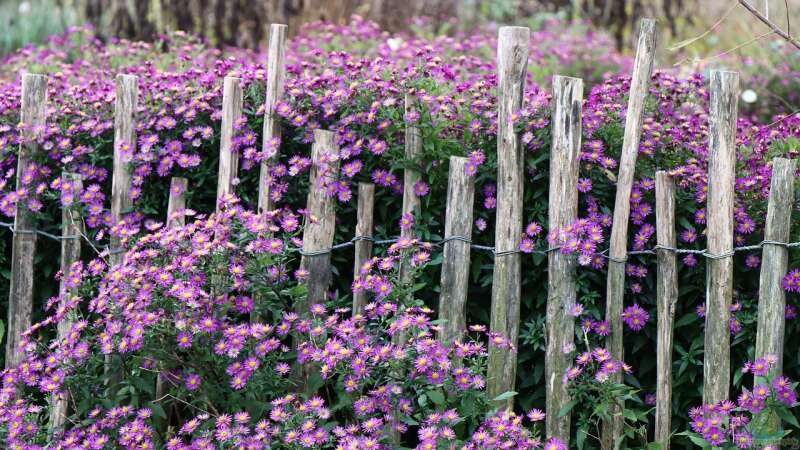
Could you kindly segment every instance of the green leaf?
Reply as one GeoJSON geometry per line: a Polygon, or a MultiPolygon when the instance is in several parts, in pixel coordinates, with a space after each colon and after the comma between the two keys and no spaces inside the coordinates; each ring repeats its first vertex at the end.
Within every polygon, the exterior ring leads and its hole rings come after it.
{"type": "Polygon", "coordinates": [[[680,318],[675,324],[674,328],[679,328],[690,324],[698,320],[698,318],[697,314],[693,313],[689,313],[680,318]]]}
{"type": "Polygon", "coordinates": [[[577,430],[576,435],[576,444],[579,450],[581,450],[584,448],[585,442],[587,435],[586,431],[582,428],[577,430]]]}
{"type": "Polygon", "coordinates": [[[693,435],[689,434],[691,435],[688,435],[689,439],[696,445],[702,448],[711,448],[711,445],[701,437],[699,436],[693,435]]]}
{"type": "Polygon", "coordinates": [[[499,395],[495,398],[492,400],[496,402],[507,400],[517,395],[518,393],[514,391],[508,391],[499,395]]]}
{"type": "Polygon", "coordinates": [[[152,411],[154,416],[158,418],[164,419],[168,419],[166,413],[163,408],[160,404],[154,402],[150,402],[149,407],[152,411]]]}
{"type": "Polygon", "coordinates": [[[565,405],[559,410],[558,415],[559,418],[566,416],[578,402],[578,401],[579,400],[575,399],[565,405]]]}
{"type": "Polygon", "coordinates": [[[436,391],[428,391],[427,394],[428,398],[435,404],[437,405],[441,405],[445,404],[445,400],[444,396],[442,392],[438,390],[434,390],[436,391]]]}
{"type": "Polygon", "coordinates": [[[400,421],[404,423],[412,426],[416,426],[420,424],[418,422],[408,415],[403,414],[401,415],[400,416],[400,421]]]}
{"type": "Polygon", "coordinates": [[[800,424],[798,424],[798,421],[794,414],[785,407],[780,407],[775,409],[779,417],[786,422],[792,425],[796,428],[800,428],[800,424]]]}
{"type": "Polygon", "coordinates": [[[318,372],[315,372],[310,375],[308,382],[308,386],[309,392],[315,392],[319,390],[325,383],[321,376],[318,372]]]}

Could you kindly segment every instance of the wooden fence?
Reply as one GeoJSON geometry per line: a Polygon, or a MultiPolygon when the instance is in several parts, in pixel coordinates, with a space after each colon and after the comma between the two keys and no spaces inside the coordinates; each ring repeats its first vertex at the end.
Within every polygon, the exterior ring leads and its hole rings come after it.
{"type": "MultiPolygon", "coordinates": [[[[707,251],[700,252],[708,259],[707,312],[705,320],[704,403],[728,399],[730,382],[729,309],[732,300],[733,208],[738,81],[736,72],[714,72],[710,76],[711,97],[707,251]]],[[[520,325],[522,204],[523,200],[523,150],[509,118],[522,107],[530,32],[524,27],[504,27],[499,30],[498,53],[497,224],[493,253],[495,257],[490,328],[517,343],[520,325]]],[[[614,358],[623,359],[622,312],[630,198],[641,131],[642,117],[654,60],[656,38],[654,21],[642,20],[629,96],[610,243],[606,319],[612,324],[608,345],[614,358]]],[[[764,248],[758,310],[757,354],[783,355],[785,293],[779,284],[786,271],[796,161],[775,158],[764,242],[747,249],[764,248]]],[[[657,254],[657,388],[655,438],[668,448],[670,436],[673,320],[678,291],[676,260],[675,186],[667,171],[656,173],[657,246],[651,253],[657,254]]],[[[449,341],[460,338],[465,329],[473,214],[474,180],[465,173],[466,158],[451,156],[449,169],[439,317],[445,321],[438,338],[449,341]]],[[[574,319],[567,312],[576,299],[575,258],[548,248],[547,343],[545,361],[547,435],[569,440],[571,414],[558,414],[570,400],[563,378],[572,361],[564,351],[574,342],[574,319]]],[[[552,143],[550,161],[549,230],[557,230],[576,220],[578,209],[577,185],[581,139],[582,79],[557,76],[553,78],[552,143]]],[[[334,236],[335,204],[316,187],[320,157],[338,152],[331,131],[315,131],[307,206],[314,219],[305,224],[301,265],[309,271],[309,303],[323,301],[331,278],[330,255],[334,236]]],[[[20,335],[31,325],[34,275],[33,257],[38,233],[33,215],[18,205],[14,224],[6,367],[21,362],[20,335]]],[[[130,166],[124,157],[136,143],[135,129],[138,89],[136,76],[118,75],[116,88],[114,154],[111,211],[116,224],[131,205],[128,193],[131,186],[130,166]]],[[[242,112],[242,90],[239,78],[224,78],[218,185],[218,200],[233,191],[239,156],[231,146],[234,124],[242,112]]],[[[265,149],[281,133],[279,119],[272,111],[283,95],[286,25],[271,25],[263,143],[265,149]]],[[[355,272],[372,254],[374,185],[363,182],[359,184],[356,235],[351,242],[355,250],[355,272]]],[[[28,73],[23,76],[21,118],[27,133],[46,121],[47,77],[28,73]]],[[[515,351],[489,348],[487,388],[491,398],[515,389],[517,365],[515,351]]],[[[82,230],[72,207],[64,208],[61,269],[65,272],[79,259],[82,230]]],[[[170,226],[182,225],[186,179],[172,178],[167,221],[170,226]]],[[[412,169],[405,169],[402,213],[418,212],[421,204],[412,187],[420,175],[412,169]]],[[[276,153],[261,166],[258,209],[270,211],[269,169],[276,159],[276,153]]],[[[604,424],[603,449],[615,448],[621,439],[621,419],[604,424]]],[[[17,184],[29,162],[39,150],[34,140],[26,140],[19,153],[17,184]]],[[[419,131],[411,125],[406,130],[406,155],[412,157],[423,148],[419,131]]],[[[65,424],[66,404],[56,397],[51,416],[54,428],[65,424]]],[[[124,255],[117,238],[111,238],[111,263],[119,263],[124,255]]],[[[353,300],[354,313],[361,313],[368,298],[358,293],[353,300]]],[[[80,180],[75,174],[63,174],[76,193],[80,190],[80,180]]],[[[406,96],[406,111],[415,108],[413,97],[406,96]]]]}

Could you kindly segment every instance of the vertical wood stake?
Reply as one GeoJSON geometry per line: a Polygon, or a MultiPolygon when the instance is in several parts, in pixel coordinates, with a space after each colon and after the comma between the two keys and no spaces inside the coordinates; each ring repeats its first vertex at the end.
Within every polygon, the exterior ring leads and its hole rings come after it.
{"type": "Polygon", "coordinates": [[[239,155],[233,148],[234,128],[242,113],[243,103],[243,96],[240,78],[228,76],[224,78],[220,146],[217,194],[217,211],[219,211],[219,203],[225,196],[233,191],[234,180],[237,176],[239,155]]]}
{"type": "MultiPolygon", "coordinates": [[[[669,450],[671,430],[672,398],[672,362],[674,315],[679,292],[676,259],[676,255],[674,251],[661,248],[657,250],[658,269],[657,278],[657,379],[656,397],[655,441],[661,444],[663,450],[669,450]]],[[[657,244],[663,247],[675,248],[677,244],[675,224],[675,184],[666,171],[657,171],[656,176],[656,222],[657,244]]]]}
{"type": "MultiPolygon", "coordinates": [[[[656,43],[656,34],[655,21],[648,19],[643,19],[640,24],[640,29],[628,103],[619,172],[617,176],[617,186],[609,250],[609,263],[607,285],[606,320],[610,323],[611,331],[608,341],[608,346],[613,358],[623,361],[623,324],[621,315],[623,310],[628,224],[630,213],[630,198],[639,146],[644,106],[653,67],[656,43]]],[[[622,436],[622,415],[617,413],[612,421],[604,422],[603,426],[602,449],[608,450],[619,446],[622,436]]],[[[618,373],[613,376],[617,382],[621,381],[623,373],[618,373]]]]}
{"type": "MultiPolygon", "coordinates": [[[[782,280],[788,269],[788,249],[780,244],[765,243],[763,247],[759,292],[756,346],[756,359],[773,354],[778,360],[773,373],[781,375],[784,355],[785,313],[786,302],[785,293],[782,287],[782,280]]],[[[786,242],[790,241],[791,219],[794,201],[794,181],[797,161],[776,157],[773,161],[773,169],[765,229],[765,241],[786,242]]],[[[765,429],[760,430],[767,435],[776,435],[780,430],[780,418],[773,413],[766,418],[765,429]]],[[[764,378],[758,377],[757,382],[766,382],[764,378]]],[[[774,445],[779,442],[767,442],[774,445]]]]}
{"type": "MultiPolygon", "coordinates": [[[[262,150],[265,151],[272,146],[271,140],[281,138],[280,118],[275,112],[275,107],[282,99],[284,90],[285,70],[285,53],[287,29],[287,25],[279,24],[271,24],[268,55],[267,60],[267,80],[266,87],[262,150]]],[[[273,202],[271,198],[271,178],[270,171],[272,165],[278,157],[279,147],[275,149],[275,153],[262,162],[260,170],[258,206],[258,211],[262,213],[273,209],[273,202]]]]}
{"type": "MultiPolygon", "coordinates": [[[[176,228],[185,225],[185,215],[183,211],[186,205],[185,194],[188,183],[187,178],[177,177],[171,178],[166,220],[167,228],[176,228]]],[[[158,373],[156,384],[156,392],[155,399],[163,398],[167,393],[167,381],[165,375],[161,372],[158,373]]],[[[163,426],[165,420],[157,419],[158,423],[163,426]]],[[[164,411],[168,417],[171,412],[171,408],[164,411]]]]}
{"type": "MultiPolygon", "coordinates": [[[[571,359],[564,349],[574,345],[574,319],[569,313],[569,309],[576,301],[575,266],[574,257],[555,251],[548,253],[548,284],[545,370],[546,392],[546,407],[548,411],[556,411],[546,416],[547,437],[556,437],[568,443],[570,432],[570,414],[558,418],[558,413],[570,400],[564,376],[571,363],[571,359]]],[[[550,160],[550,175],[548,219],[550,234],[567,226],[577,220],[578,204],[577,184],[579,173],[579,159],[581,148],[583,83],[581,79],[555,76],[553,82],[552,146],[550,160]]]]}
{"type": "MultiPolygon", "coordinates": [[[[79,236],[83,232],[78,210],[79,198],[82,188],[82,180],[78,174],[66,173],[62,177],[62,181],[70,184],[74,195],[72,205],[62,207],[62,232],[60,268],[62,276],[59,287],[59,292],[62,297],[60,308],[66,308],[68,301],[65,296],[72,296],[74,289],[67,288],[67,277],[72,266],[75,262],[80,261],[81,251],[81,242],[79,236]]],[[[68,403],[65,393],[51,395],[50,426],[53,433],[59,431],[65,423],[68,415],[68,403]]],[[[57,325],[57,339],[60,343],[67,339],[73,325],[72,319],[65,318],[57,325]]]]}
{"type": "Polygon", "coordinates": [[[707,280],[704,352],[704,381],[703,404],[712,404],[728,399],[730,381],[730,352],[729,309],[732,301],[733,265],[732,255],[734,222],[733,217],[736,151],[736,131],[739,78],[736,72],[712,71],[710,80],[709,151],[708,163],[707,232],[707,247],[710,255],[707,259],[707,280]]]}
{"type": "MultiPolygon", "coordinates": [[[[6,337],[5,368],[9,368],[17,365],[22,361],[24,354],[19,347],[22,335],[31,325],[33,305],[33,262],[36,250],[35,217],[27,208],[23,200],[19,200],[15,208],[14,229],[12,244],[11,274],[6,337]]],[[[23,142],[20,147],[17,159],[16,188],[30,191],[34,188],[24,182],[24,172],[39,150],[35,137],[42,132],[46,121],[47,95],[47,76],[35,74],[24,74],[22,82],[21,117],[23,142]]]]}
{"type": "MultiPolygon", "coordinates": [[[[451,342],[461,339],[466,329],[466,309],[470,262],[470,242],[456,239],[445,242],[443,252],[443,260],[441,272],[441,290],[439,302],[439,318],[445,321],[441,326],[439,337],[443,342],[451,342]]],[[[466,174],[468,158],[451,156],[450,160],[445,225],[445,239],[456,237],[471,240],[474,197],[474,178],[466,174]]]]}
{"type": "Polygon", "coordinates": [[[308,271],[308,294],[306,302],[296,305],[295,311],[300,314],[305,314],[310,304],[325,303],[327,291],[331,276],[330,259],[330,254],[329,250],[333,243],[335,227],[335,198],[326,195],[323,174],[327,177],[326,168],[335,176],[338,172],[338,147],[335,143],[333,132],[325,130],[315,130],[312,151],[312,165],[310,177],[310,186],[307,201],[307,209],[309,215],[306,219],[303,236],[303,255],[301,259],[301,267],[308,271]],[[331,160],[331,155],[336,158],[331,160]]]}
{"type": "MultiPolygon", "coordinates": [[[[421,203],[419,197],[415,194],[414,186],[420,178],[420,174],[417,170],[410,168],[404,168],[404,174],[402,214],[412,214],[416,220],[419,220],[420,206],[421,203]]],[[[407,125],[405,131],[405,158],[409,161],[414,161],[422,151],[422,145],[421,132],[417,126],[407,125]]],[[[410,277],[410,261],[407,260],[408,256],[408,251],[401,262],[400,269],[400,279],[403,284],[411,282],[410,277]]],[[[409,94],[405,94],[405,111],[406,115],[415,110],[415,99],[409,94]]],[[[400,237],[412,239],[416,237],[413,228],[407,230],[401,229],[400,237]]]]}
{"type": "MultiPolygon", "coordinates": [[[[518,252],[522,230],[523,175],[524,161],[521,143],[512,123],[512,116],[520,110],[522,106],[530,42],[530,30],[525,27],[500,27],[498,42],[498,74],[499,78],[498,95],[497,172],[498,187],[497,198],[495,247],[497,253],[494,264],[490,321],[490,330],[508,338],[515,348],[518,340],[521,287],[521,256],[518,252]]],[[[516,351],[489,346],[487,377],[487,392],[490,400],[508,391],[514,391],[517,363],[516,351]]],[[[497,403],[499,407],[511,408],[513,399],[497,403]]]]}
{"type": "MultiPolygon", "coordinates": [[[[138,77],[131,75],[116,75],[115,126],[112,184],[111,213],[113,224],[119,224],[123,219],[123,215],[133,206],[130,198],[131,182],[130,156],[134,154],[137,143],[135,120],[139,94],[138,83],[138,77]]],[[[121,263],[124,255],[120,237],[112,234],[110,238],[110,251],[109,262],[111,266],[121,263]]]]}
{"type": "Polygon", "coordinates": [[[178,177],[171,178],[170,189],[167,212],[166,222],[168,227],[171,228],[179,227],[185,225],[185,215],[183,211],[186,207],[185,193],[188,185],[188,181],[186,178],[178,177]]]}
{"type": "MultiPolygon", "coordinates": [[[[355,243],[354,277],[360,277],[361,266],[371,258],[373,244],[371,240],[373,236],[374,206],[374,196],[375,188],[374,184],[368,183],[359,183],[358,188],[357,222],[356,227],[356,238],[359,238],[355,243]]],[[[353,300],[353,315],[362,314],[368,298],[367,292],[363,292],[354,293],[353,300]]]]}
{"type": "MultiPolygon", "coordinates": [[[[327,182],[338,174],[338,159],[339,149],[335,142],[335,132],[316,129],[314,133],[314,142],[312,146],[312,164],[310,174],[310,184],[307,200],[307,215],[304,226],[302,254],[300,266],[307,274],[307,298],[303,301],[297,301],[294,306],[295,312],[302,316],[308,313],[310,305],[318,303],[325,303],[331,278],[330,249],[333,244],[335,229],[335,198],[326,194],[327,182]]],[[[310,367],[298,364],[295,368],[295,376],[298,380],[299,391],[307,390],[310,367]]]]}

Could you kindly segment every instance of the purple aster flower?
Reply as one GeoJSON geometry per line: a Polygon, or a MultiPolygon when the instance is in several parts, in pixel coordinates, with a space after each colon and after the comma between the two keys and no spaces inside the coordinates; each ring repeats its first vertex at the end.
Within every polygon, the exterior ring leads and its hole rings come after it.
{"type": "Polygon", "coordinates": [[[632,331],[640,331],[645,326],[649,319],[649,314],[637,304],[628,307],[623,311],[622,316],[623,321],[632,331]]]}

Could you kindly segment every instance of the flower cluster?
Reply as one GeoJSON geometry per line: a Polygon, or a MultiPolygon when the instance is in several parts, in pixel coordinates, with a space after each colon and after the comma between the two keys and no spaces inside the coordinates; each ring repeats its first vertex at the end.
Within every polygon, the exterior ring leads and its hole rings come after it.
{"type": "Polygon", "coordinates": [[[411,260],[420,271],[426,260],[402,252],[427,246],[415,240],[396,244],[389,256],[368,261],[361,273],[365,285],[387,284],[387,290],[373,287],[363,313],[354,315],[333,301],[302,306],[306,300],[303,277],[288,276],[297,261],[299,215],[285,208],[259,214],[244,209],[238,198],[229,195],[220,204],[220,212],[210,216],[199,215],[185,227],[159,228],[137,239],[120,264],[106,268],[102,262],[77,263],[61,276],[72,290],[50,300],[51,315],[24,333],[25,361],[3,372],[3,386],[0,395],[0,425],[9,448],[29,448],[39,441],[64,446],[151,448],[159,443],[172,450],[218,446],[325,448],[338,445],[386,448],[413,423],[420,449],[467,438],[453,430],[455,425],[468,420],[477,427],[490,406],[484,397],[486,345],[511,348],[509,341],[479,325],[469,327],[467,335],[448,343],[437,338],[431,310],[410,297],[396,263],[411,260]],[[45,398],[74,398],[81,404],[114,391],[116,407],[85,412],[69,405],[70,426],[47,438],[45,398]],[[149,397],[160,409],[132,407],[144,393],[104,390],[114,378],[117,385],[155,386],[149,397]],[[242,405],[298,385],[306,386],[305,393],[281,396],[245,412],[242,405]],[[178,432],[164,436],[165,412],[204,413],[184,422],[172,422],[178,432]],[[59,329],[59,337],[48,344],[43,339],[51,326],[59,329]],[[470,398],[471,409],[466,415],[457,410],[462,398],[470,398]],[[337,399],[347,406],[344,412],[327,406],[337,399]]]}
{"type": "Polygon", "coordinates": [[[773,448],[765,445],[775,442],[776,438],[770,436],[767,423],[762,419],[766,415],[797,406],[796,384],[784,376],[773,375],[774,369],[778,359],[773,355],[768,355],[751,362],[747,362],[742,369],[743,373],[753,373],[756,383],[752,390],[744,388],[736,401],[725,400],[715,404],[692,408],[689,412],[692,430],[710,445],[719,446],[729,445],[738,448],[773,448]]]}

